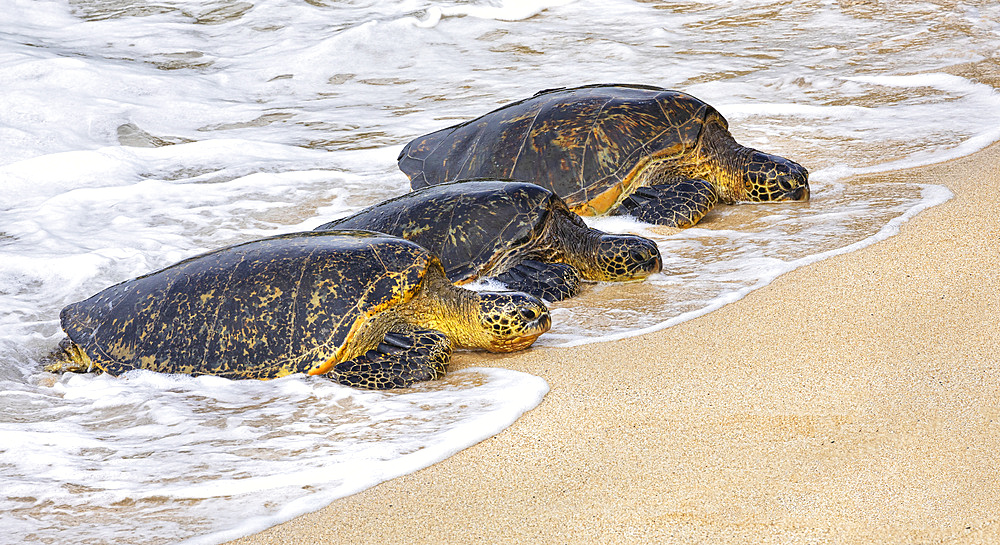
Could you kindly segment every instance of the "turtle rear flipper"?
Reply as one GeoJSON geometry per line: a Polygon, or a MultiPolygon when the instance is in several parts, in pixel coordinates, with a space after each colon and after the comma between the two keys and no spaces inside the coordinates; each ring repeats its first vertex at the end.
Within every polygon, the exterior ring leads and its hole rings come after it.
{"type": "Polygon", "coordinates": [[[97,369],[86,353],[79,345],[72,341],[69,337],[65,337],[59,343],[57,349],[43,360],[45,371],[55,373],[88,373],[97,369]]]}
{"type": "Polygon", "coordinates": [[[445,373],[445,367],[451,357],[451,343],[443,333],[433,330],[420,330],[404,328],[397,328],[386,334],[382,342],[376,347],[357,357],[338,364],[331,375],[337,382],[349,386],[368,389],[387,389],[407,387],[417,382],[442,378],[445,373]]]}
{"type": "Polygon", "coordinates": [[[532,260],[525,260],[494,278],[510,289],[524,292],[549,301],[559,301],[579,294],[581,278],[579,272],[572,266],[562,263],[549,263],[532,260]]]}
{"type": "Polygon", "coordinates": [[[674,183],[641,187],[623,201],[616,211],[617,215],[628,215],[644,222],[660,225],[683,228],[696,224],[718,201],[717,191],[709,182],[699,179],[689,179],[674,183]]]}

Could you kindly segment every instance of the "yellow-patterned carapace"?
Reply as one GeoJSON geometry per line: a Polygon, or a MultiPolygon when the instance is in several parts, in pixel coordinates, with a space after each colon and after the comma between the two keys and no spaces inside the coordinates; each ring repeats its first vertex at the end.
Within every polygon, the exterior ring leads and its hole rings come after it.
{"type": "Polygon", "coordinates": [[[529,183],[477,180],[424,188],[378,204],[350,216],[321,225],[318,229],[361,229],[386,233],[414,241],[439,256],[450,281],[462,284],[485,278],[495,278],[511,289],[523,291],[550,301],[558,301],[574,295],[579,291],[580,280],[622,282],[642,279],[661,270],[661,256],[654,241],[638,236],[609,234],[589,227],[557,196],[547,189],[529,183]]]}
{"type": "Polygon", "coordinates": [[[168,373],[264,379],[296,373],[325,374],[346,385],[375,389],[394,388],[443,376],[453,346],[504,352],[526,348],[552,324],[543,302],[525,293],[474,292],[449,283],[438,258],[415,243],[387,235],[361,231],[320,231],[276,236],[208,252],[153,273],[109,287],[90,298],[63,308],[60,322],[67,335],[47,369],[51,371],[103,371],[116,376],[136,368],[168,373]]]}
{"type": "Polygon", "coordinates": [[[530,182],[543,186],[563,198],[573,211],[582,215],[628,214],[648,223],[684,227],[697,223],[717,202],[803,201],[809,198],[808,171],[796,162],[739,145],[728,130],[728,122],[716,109],[691,95],[655,87],[635,85],[593,85],[543,91],[530,98],[509,104],[473,120],[419,137],[405,146],[398,159],[399,167],[410,179],[412,189],[456,181],[483,178],[530,182]]]}

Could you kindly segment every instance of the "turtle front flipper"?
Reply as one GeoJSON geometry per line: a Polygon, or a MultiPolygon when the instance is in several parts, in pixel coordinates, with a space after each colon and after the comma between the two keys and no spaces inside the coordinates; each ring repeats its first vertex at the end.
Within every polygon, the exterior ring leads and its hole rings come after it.
{"type": "Polygon", "coordinates": [[[641,187],[622,201],[615,213],[619,215],[628,215],[644,222],[660,225],[684,228],[692,226],[702,219],[707,212],[713,208],[718,201],[718,194],[709,182],[699,179],[689,179],[674,183],[641,187]]]}
{"type": "Polygon", "coordinates": [[[407,387],[417,382],[442,378],[445,374],[445,367],[451,356],[451,343],[443,333],[433,330],[421,330],[399,327],[387,333],[378,346],[357,357],[338,364],[331,374],[331,378],[342,384],[353,387],[368,389],[387,389],[407,387]]]}
{"type": "Polygon", "coordinates": [[[559,301],[577,295],[580,290],[581,277],[578,271],[572,266],[562,263],[550,263],[531,260],[525,260],[494,278],[512,290],[519,291],[550,301],[559,301]]]}

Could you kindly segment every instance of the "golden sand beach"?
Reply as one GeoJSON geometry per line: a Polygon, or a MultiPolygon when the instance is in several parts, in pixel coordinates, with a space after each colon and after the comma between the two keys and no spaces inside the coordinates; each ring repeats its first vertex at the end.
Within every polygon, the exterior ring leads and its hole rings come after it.
{"type": "Polygon", "coordinates": [[[1000,143],[967,157],[937,165],[877,175],[881,179],[946,185],[956,196],[903,224],[900,234],[861,250],[802,267],[718,311],[658,332],[613,342],[492,357],[461,355],[451,367],[494,365],[542,376],[552,388],[541,404],[502,433],[423,470],[384,483],[312,513],[233,543],[240,545],[318,543],[382,544],[410,543],[1000,543],[1000,166],[1000,143]]]}

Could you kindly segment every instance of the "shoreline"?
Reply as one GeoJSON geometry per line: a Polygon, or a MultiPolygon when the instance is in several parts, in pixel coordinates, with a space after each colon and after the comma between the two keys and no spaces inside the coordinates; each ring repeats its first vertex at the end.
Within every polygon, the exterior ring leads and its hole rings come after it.
{"type": "Polygon", "coordinates": [[[541,404],[501,433],[425,469],[383,483],[296,519],[229,543],[241,545],[272,543],[693,543],[827,543],[1000,542],[1000,404],[1000,213],[1000,142],[970,155],[928,166],[856,177],[947,186],[954,198],[923,211],[902,225],[898,234],[864,248],[800,267],[721,309],[659,331],[608,342],[487,357],[458,354],[449,370],[478,366],[504,367],[543,377],[551,388],[541,404]]]}

